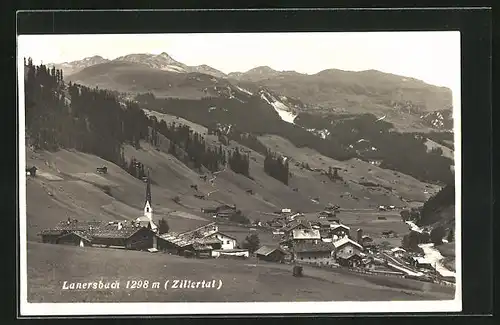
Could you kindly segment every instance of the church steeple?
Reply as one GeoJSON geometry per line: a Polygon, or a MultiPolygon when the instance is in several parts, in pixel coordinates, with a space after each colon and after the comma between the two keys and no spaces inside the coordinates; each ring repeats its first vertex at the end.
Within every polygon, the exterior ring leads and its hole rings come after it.
{"type": "Polygon", "coordinates": [[[146,194],[146,202],[149,202],[151,205],[151,188],[150,179],[149,170],[148,173],[147,177],[146,194]]]}
{"type": "Polygon", "coordinates": [[[152,216],[153,210],[152,212],[151,195],[151,186],[150,182],[149,171],[148,172],[146,190],[146,194],[144,210],[144,216],[148,218],[151,222],[152,220],[152,216]]]}

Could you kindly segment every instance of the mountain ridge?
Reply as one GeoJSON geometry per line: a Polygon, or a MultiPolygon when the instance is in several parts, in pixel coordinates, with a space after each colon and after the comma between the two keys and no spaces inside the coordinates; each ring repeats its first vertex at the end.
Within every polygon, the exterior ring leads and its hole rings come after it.
{"type": "Polygon", "coordinates": [[[452,102],[451,91],[445,87],[434,86],[417,79],[374,70],[354,71],[347,71],[336,69],[326,69],[314,74],[304,74],[294,71],[278,71],[268,66],[259,66],[244,72],[232,72],[227,74],[207,65],[189,66],[173,58],[165,52],[159,54],[131,54],[119,57],[113,60],[102,59],[100,63],[91,65],[92,60],[73,61],[79,70],[70,74],[68,79],[81,84],[125,92],[140,93],[152,92],[156,95],[177,98],[202,98],[206,96],[218,96],[219,92],[216,88],[221,86],[244,89],[254,94],[261,89],[274,93],[279,97],[285,97],[299,104],[291,111],[319,114],[359,114],[370,113],[393,122],[398,130],[427,128],[433,130],[451,130],[453,126],[452,119],[452,102]],[[138,65],[119,66],[116,62],[125,62],[138,65]],[[213,79],[203,77],[203,75],[213,77],[213,79]],[[88,71],[93,66],[93,73],[88,71]]]}

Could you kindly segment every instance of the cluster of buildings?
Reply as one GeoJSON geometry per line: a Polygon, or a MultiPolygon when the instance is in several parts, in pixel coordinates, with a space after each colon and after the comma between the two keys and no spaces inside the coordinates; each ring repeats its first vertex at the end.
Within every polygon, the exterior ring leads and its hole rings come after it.
{"type": "MultiPolygon", "coordinates": [[[[351,228],[341,223],[336,216],[337,207],[327,207],[324,211],[320,212],[315,220],[307,220],[302,213],[294,213],[289,209],[282,209],[280,216],[264,224],[258,224],[270,229],[274,235],[279,236],[278,244],[271,246],[262,246],[255,251],[256,258],[263,260],[277,262],[293,262],[325,265],[332,264],[349,267],[357,267],[384,270],[394,262],[401,266],[405,264],[416,269],[434,269],[423,257],[410,254],[401,248],[394,248],[385,258],[378,253],[372,239],[359,229],[351,237],[351,228]]],[[[151,204],[151,186],[148,178],[146,189],[146,197],[143,215],[133,220],[107,221],[81,221],[69,218],[58,223],[55,227],[43,230],[40,234],[44,243],[72,245],[83,247],[102,247],[155,252],[161,251],[176,255],[213,258],[226,257],[248,258],[250,254],[249,249],[241,249],[236,238],[220,231],[216,222],[212,222],[198,228],[183,233],[169,232],[162,233],[161,225],[156,224],[153,220],[153,212],[151,204]]],[[[204,211],[212,214],[218,218],[225,219],[235,213],[236,207],[226,205],[204,211]]]]}
{"type": "Polygon", "coordinates": [[[319,212],[317,220],[307,220],[301,212],[293,214],[289,211],[282,210],[282,214],[267,223],[268,227],[272,228],[273,234],[280,236],[279,246],[273,247],[265,246],[256,251],[257,257],[264,260],[275,261],[289,260],[303,263],[326,264],[338,264],[343,266],[356,267],[360,266],[369,267],[375,267],[375,260],[371,258],[365,253],[373,246],[373,240],[368,236],[364,235],[361,229],[356,230],[356,239],[352,239],[349,227],[341,223],[336,216],[334,208],[319,212]]]}
{"type": "Polygon", "coordinates": [[[133,250],[147,250],[151,252],[163,251],[184,256],[207,256],[211,257],[230,256],[249,257],[248,250],[238,248],[237,238],[220,232],[216,223],[211,223],[190,231],[179,233],[170,232],[162,233],[160,227],[153,220],[153,210],[151,204],[151,186],[148,178],[146,188],[146,198],[144,206],[144,214],[133,220],[105,221],[83,221],[69,218],[58,223],[55,227],[43,230],[39,235],[44,243],[73,245],[83,247],[98,247],[117,248],[133,250]]]}

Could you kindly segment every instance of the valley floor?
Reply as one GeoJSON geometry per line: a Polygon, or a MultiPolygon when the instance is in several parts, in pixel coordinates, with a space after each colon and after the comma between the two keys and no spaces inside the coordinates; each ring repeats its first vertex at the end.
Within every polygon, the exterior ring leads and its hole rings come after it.
{"type": "Polygon", "coordinates": [[[85,248],[28,242],[27,249],[28,302],[226,302],[279,301],[365,301],[450,300],[454,299],[454,288],[406,279],[349,273],[344,270],[328,270],[304,266],[304,277],[300,278],[293,277],[291,265],[262,262],[253,259],[241,260],[219,259],[192,259],[160,253],[153,254],[144,252],[93,248],[85,248]],[[164,289],[163,285],[166,280],[184,279],[195,281],[222,281],[221,289],[164,289]],[[64,282],[119,281],[121,285],[119,289],[89,290],[62,290],[64,282]],[[160,288],[136,289],[124,289],[126,282],[133,280],[147,280],[151,283],[157,281],[161,283],[160,288]]]}

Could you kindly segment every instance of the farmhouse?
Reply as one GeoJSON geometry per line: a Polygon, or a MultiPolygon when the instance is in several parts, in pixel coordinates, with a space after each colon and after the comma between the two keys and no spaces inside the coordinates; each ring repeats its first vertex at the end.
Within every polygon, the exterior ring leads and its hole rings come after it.
{"type": "Polygon", "coordinates": [[[337,240],[346,237],[350,236],[349,235],[350,228],[347,226],[340,224],[331,224],[330,228],[331,228],[330,232],[334,240],[337,240]]]}
{"type": "Polygon", "coordinates": [[[91,246],[92,240],[92,238],[83,232],[79,231],[73,231],[61,236],[57,239],[57,244],[61,244],[78,246],[82,247],[91,246]]]}
{"type": "Polygon", "coordinates": [[[99,228],[92,232],[92,245],[96,246],[116,248],[121,248],[133,250],[146,250],[149,248],[157,248],[157,239],[155,234],[152,230],[133,222],[131,223],[114,222],[99,228]]]}
{"type": "Polygon", "coordinates": [[[62,221],[54,228],[45,230],[41,232],[42,242],[47,243],[73,245],[82,247],[87,246],[91,246],[112,247],[139,250],[143,250],[155,247],[156,243],[154,232],[136,222],[118,221],[107,222],[97,221],[79,221],[75,219],[66,221],[62,221]]]}
{"type": "Polygon", "coordinates": [[[262,260],[274,262],[283,262],[287,253],[282,249],[278,247],[266,246],[261,246],[256,252],[255,250],[256,257],[260,260],[262,260]]]}
{"type": "MultiPolygon", "coordinates": [[[[101,221],[79,221],[75,219],[68,218],[68,220],[59,222],[54,228],[46,229],[39,234],[42,238],[42,243],[46,243],[59,244],[59,238],[73,232],[77,232],[81,234],[90,239],[92,231],[108,223],[101,221]]],[[[65,239],[66,243],[69,239],[65,239]]]]}
{"type": "Polygon", "coordinates": [[[310,243],[314,244],[321,240],[320,230],[310,229],[294,229],[292,232],[292,239],[294,243],[299,243],[297,242],[306,243],[310,243]]]}
{"type": "Polygon", "coordinates": [[[332,243],[335,247],[335,258],[340,265],[347,266],[356,266],[360,264],[362,258],[361,254],[364,248],[356,242],[346,237],[332,243]]]}
{"type": "Polygon", "coordinates": [[[334,246],[330,243],[326,243],[320,242],[316,244],[306,242],[304,243],[299,243],[293,247],[293,258],[298,261],[311,262],[328,263],[333,262],[332,253],[334,250],[334,246]]]}
{"type": "Polygon", "coordinates": [[[243,256],[248,257],[248,250],[244,250],[238,249],[237,239],[229,235],[220,232],[216,223],[210,223],[193,230],[182,233],[169,232],[158,236],[158,250],[165,251],[179,255],[195,255],[199,257],[206,255],[217,257],[221,255],[226,255],[243,256]]]}
{"type": "Polygon", "coordinates": [[[285,235],[285,236],[290,237],[292,236],[292,231],[295,230],[306,229],[310,229],[310,225],[304,221],[300,220],[296,220],[291,222],[282,228],[282,230],[285,235]]]}

